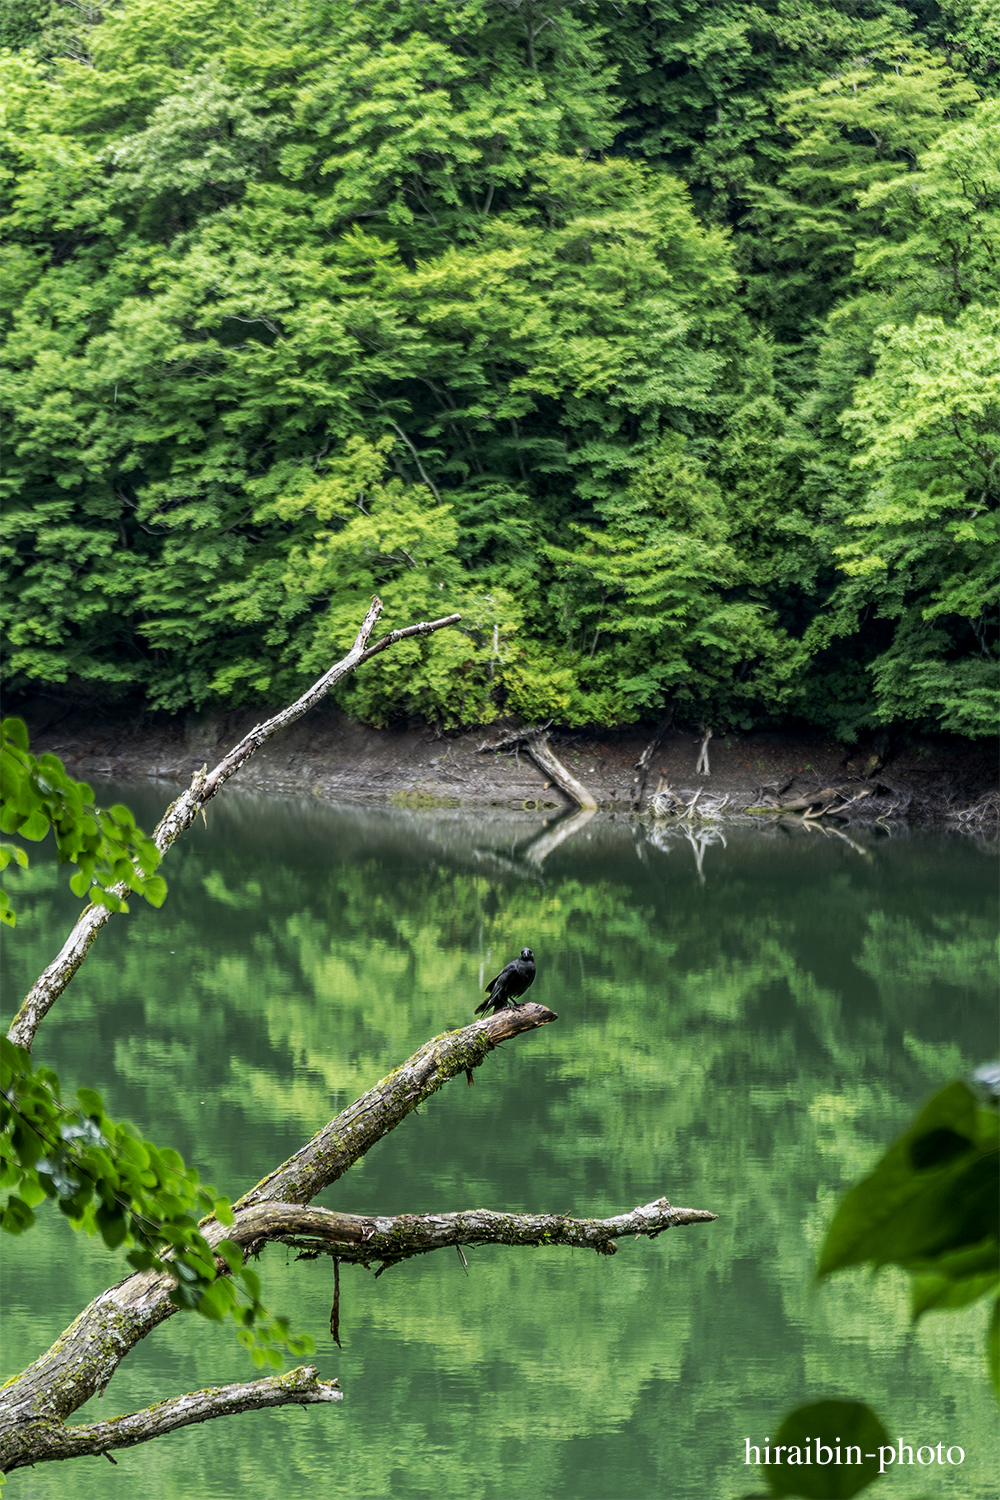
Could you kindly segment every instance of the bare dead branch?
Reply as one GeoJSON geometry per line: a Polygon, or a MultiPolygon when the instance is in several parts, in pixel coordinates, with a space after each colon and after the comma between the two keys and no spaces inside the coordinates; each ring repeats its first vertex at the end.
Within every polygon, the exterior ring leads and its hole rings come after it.
{"type": "MultiPolygon", "coordinates": [[[[376,595],[371,604],[350,651],[311,686],[296,702],[252,729],[235,748],[226,755],[210,773],[205,767],[195,774],[190,787],[171,804],[152,836],[163,855],[224,785],[261,746],[316,705],[333,686],[365,662],[405,638],[430,633],[460,621],[458,613],[391,632],[369,648],[366,644],[383,605],[376,595]]],[[[18,1045],[30,1048],[40,1023],[78,970],[97,934],[112,914],[107,907],[90,905],[84,910],[59,954],[42,973],[25,998],[8,1032],[9,1039],[18,1045]]],[[[124,885],[117,885],[113,892],[123,898],[129,893],[124,885]]]]}
{"type": "Polygon", "coordinates": [[[672,724],[675,710],[672,704],[658,726],[656,732],[634,767],[638,774],[634,779],[631,803],[631,810],[636,813],[640,810],[652,760],[659,745],[672,724]]]}
{"type": "MultiPolygon", "coordinates": [[[[526,1002],[429,1041],[406,1062],[331,1121],[329,1125],[234,1206],[239,1212],[254,1204],[277,1200],[302,1204],[335,1179],[449,1078],[476,1068],[499,1043],[558,1019],[547,1007],[526,1002]]],[[[7,1442],[26,1424],[43,1419],[62,1421],[108,1383],[123,1358],[147,1335],[177,1311],[170,1299],[173,1278],[155,1270],[131,1275],[93,1300],[48,1351],[0,1391],[0,1469],[6,1462],[7,1442]]],[[[201,1232],[212,1246],[232,1232],[210,1217],[201,1223],[201,1232]]]]}
{"type": "Polygon", "coordinates": [[[460,1247],[490,1244],[535,1246],[550,1245],[592,1249],[603,1254],[615,1254],[614,1238],[624,1235],[654,1237],[673,1227],[714,1221],[718,1216],[707,1211],[672,1207],[664,1197],[626,1213],[605,1219],[578,1219],[559,1214],[511,1214],[481,1209],[436,1215],[411,1215],[362,1217],[323,1209],[276,1202],[256,1204],[238,1213],[227,1235],[244,1246],[277,1241],[308,1255],[326,1253],[341,1261],[366,1264],[376,1261],[388,1265],[453,1245],[460,1247]]]}
{"type": "Polygon", "coordinates": [[[703,738],[700,749],[698,761],[696,765],[696,774],[711,775],[710,770],[708,748],[709,742],[713,736],[713,728],[702,724],[703,738]]]}

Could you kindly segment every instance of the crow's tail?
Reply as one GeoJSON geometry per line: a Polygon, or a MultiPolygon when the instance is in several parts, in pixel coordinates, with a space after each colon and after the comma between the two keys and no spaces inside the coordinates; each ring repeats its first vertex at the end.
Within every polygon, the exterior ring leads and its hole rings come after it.
{"type": "Polygon", "coordinates": [[[488,995],[474,1011],[474,1015],[485,1015],[494,1008],[493,998],[488,995]]]}

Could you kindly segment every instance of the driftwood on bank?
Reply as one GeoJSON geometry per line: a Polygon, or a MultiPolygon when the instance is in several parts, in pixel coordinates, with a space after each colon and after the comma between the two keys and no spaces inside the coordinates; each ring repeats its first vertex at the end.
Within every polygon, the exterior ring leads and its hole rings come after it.
{"type": "MultiPolygon", "coordinates": [[[[712,1221],[714,1213],[671,1207],[664,1198],[609,1220],[575,1219],[562,1215],[523,1215],[474,1210],[463,1213],[363,1217],[306,1207],[310,1199],[340,1176],[446,1081],[478,1067],[498,1044],[556,1020],[554,1012],[530,1001],[431,1040],[336,1118],[234,1205],[234,1222],[227,1227],[210,1218],[200,1227],[210,1245],[226,1237],[257,1254],[268,1241],[292,1245],[305,1255],[328,1253],[342,1260],[391,1264],[450,1245],[486,1244],[587,1246],[611,1255],[616,1234],[656,1236],[671,1227],[712,1221]]],[[[34,1463],[136,1444],[178,1426],[259,1406],[336,1401],[335,1386],[318,1381],[315,1370],[302,1368],[282,1378],[194,1393],[109,1422],[82,1428],[66,1427],[66,1419],[94,1394],[103,1390],[131,1349],[177,1311],[169,1299],[173,1279],[161,1272],[137,1272],[96,1298],[45,1353],[0,1392],[0,1467],[5,1471],[34,1463]]]]}
{"type": "Polygon", "coordinates": [[[839,814],[847,808],[871,796],[874,788],[865,785],[859,789],[852,787],[830,787],[782,801],[773,800],[746,808],[746,812],[754,815],[769,814],[780,817],[795,812],[801,812],[804,820],[814,819],[827,814],[839,814]]]}
{"type": "Polygon", "coordinates": [[[597,811],[598,804],[592,793],[578,780],[569,771],[556,756],[550,744],[547,725],[512,731],[497,741],[485,743],[479,747],[480,752],[498,751],[521,747],[534,762],[566,796],[576,803],[581,810],[597,811]]]}
{"type": "MultiPolygon", "coordinates": [[[[171,804],[152,836],[161,856],[192,823],[221,788],[260,747],[319,703],[329,690],[360,665],[404,639],[417,635],[425,635],[459,622],[461,616],[456,614],[393,631],[369,647],[367,641],[383,607],[376,595],[371,604],[350,651],[311,686],[298,700],[271,718],[257,725],[209,772],[206,766],[196,773],[189,788],[171,804]]],[[[40,1023],[76,972],[98,933],[113,913],[106,907],[90,905],[84,910],[59,954],[42,973],[25,998],[9,1030],[9,1040],[29,1049],[40,1023]]],[[[123,884],[114,887],[114,893],[124,898],[129,892],[123,884]]]]}

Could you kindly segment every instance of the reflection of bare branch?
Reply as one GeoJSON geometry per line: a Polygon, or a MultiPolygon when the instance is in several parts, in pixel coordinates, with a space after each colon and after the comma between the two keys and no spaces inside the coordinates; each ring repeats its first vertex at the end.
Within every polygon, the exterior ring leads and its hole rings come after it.
{"type": "Polygon", "coordinates": [[[720,830],[712,829],[699,829],[697,835],[692,833],[690,826],[683,826],[683,832],[694,853],[697,872],[700,885],[705,885],[705,876],[703,870],[703,861],[706,848],[711,844],[719,842],[726,848],[726,841],[720,830]]]}
{"type": "Polygon", "coordinates": [[[591,807],[580,809],[569,817],[560,819],[551,829],[533,841],[524,851],[526,859],[538,866],[561,844],[572,837],[593,818],[596,808],[591,807]]]}

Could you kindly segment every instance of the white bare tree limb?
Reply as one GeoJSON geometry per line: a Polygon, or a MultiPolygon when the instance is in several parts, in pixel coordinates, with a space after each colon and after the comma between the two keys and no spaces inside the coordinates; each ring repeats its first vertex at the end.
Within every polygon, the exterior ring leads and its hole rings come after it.
{"type": "MultiPolygon", "coordinates": [[[[189,788],[171,804],[152,836],[162,855],[191,824],[220,789],[262,745],[314,707],[335,684],[370,659],[403,639],[416,635],[425,635],[460,621],[458,613],[391,632],[369,648],[367,642],[383,606],[375,595],[350,651],[290,706],[254,727],[210,772],[205,767],[196,773],[189,788]]],[[[48,965],[27,994],[9,1030],[8,1039],[20,1046],[30,1049],[39,1025],[82,963],[94,939],[113,913],[106,906],[92,905],[85,908],[57,957],[48,965]]],[[[113,887],[114,894],[124,898],[129,891],[124,884],[113,887]]]]}

